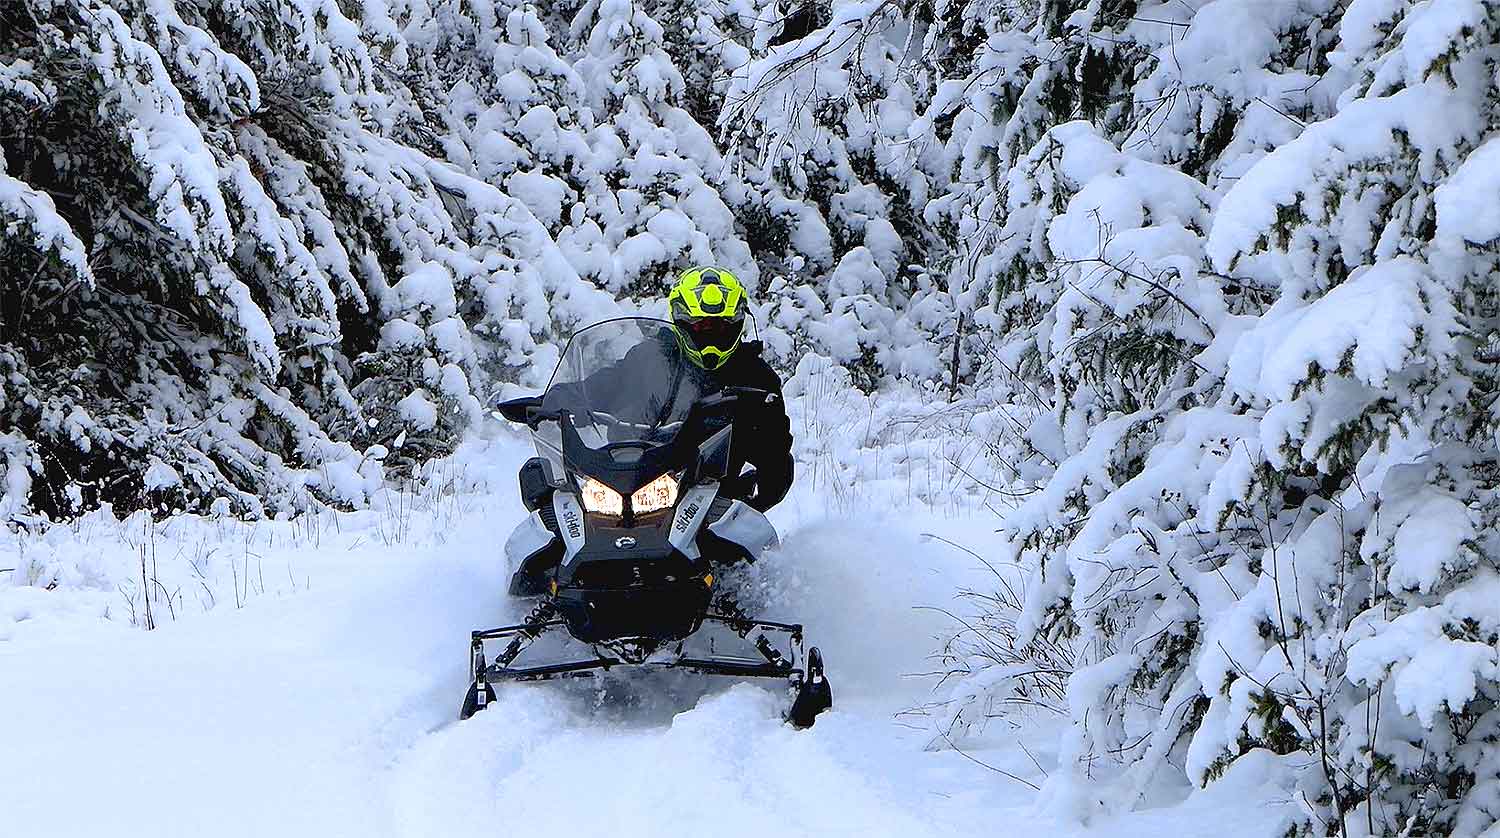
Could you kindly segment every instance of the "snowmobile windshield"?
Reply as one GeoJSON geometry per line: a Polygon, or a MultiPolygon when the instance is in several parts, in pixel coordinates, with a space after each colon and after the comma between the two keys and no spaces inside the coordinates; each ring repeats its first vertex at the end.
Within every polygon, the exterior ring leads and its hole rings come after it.
{"type": "Polygon", "coordinates": [[[543,397],[542,412],[556,416],[565,467],[624,489],[643,480],[649,480],[675,465],[670,453],[696,402],[705,394],[708,383],[704,372],[689,361],[679,344],[671,323],[651,318],[622,318],[599,322],[576,333],[568,343],[543,397]]]}

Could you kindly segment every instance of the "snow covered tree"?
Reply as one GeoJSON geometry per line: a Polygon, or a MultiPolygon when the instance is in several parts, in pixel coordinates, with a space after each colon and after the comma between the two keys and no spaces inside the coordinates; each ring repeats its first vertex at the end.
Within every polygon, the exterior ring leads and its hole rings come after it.
{"type": "MultiPolygon", "coordinates": [[[[305,247],[281,224],[247,159],[219,156],[262,105],[262,92],[249,63],[217,47],[207,29],[223,19],[214,10],[143,7],[126,4],[61,3],[7,8],[4,55],[21,85],[7,85],[5,167],[10,183],[43,226],[35,238],[7,236],[7,309],[7,423],[27,438],[33,472],[41,473],[29,500],[52,512],[102,500],[131,502],[141,491],[174,487],[225,492],[246,512],[295,501],[312,487],[330,499],[359,501],[368,486],[356,473],[358,453],[309,431],[311,420],[281,389],[314,382],[322,405],[336,412],[352,404],[321,339],[336,329],[335,295],[305,247]],[[72,242],[75,259],[38,259],[50,241],[72,242]],[[164,463],[152,473],[168,485],[142,485],[143,461],[164,463]],[[295,477],[283,467],[283,454],[298,459],[309,477],[295,477]],[[348,472],[338,485],[310,474],[332,468],[348,472]],[[299,352],[284,357],[277,344],[277,328],[299,352]],[[280,295],[273,307],[256,301],[272,294],[280,295]]],[[[248,15],[237,22],[252,40],[261,21],[248,15]]],[[[320,27],[307,16],[310,36],[320,27]]]]}
{"type": "Polygon", "coordinates": [[[1497,683],[1490,589],[1500,556],[1487,533],[1495,526],[1494,360],[1485,350],[1495,331],[1490,253],[1500,229],[1475,211],[1491,165],[1486,151],[1500,122],[1494,83],[1500,68],[1500,19],[1493,3],[1353,4],[1346,13],[1333,71],[1349,74],[1338,112],[1270,155],[1227,193],[1207,249],[1214,265],[1278,287],[1278,300],[1242,338],[1229,359],[1227,389],[1261,416],[1257,467],[1315,484],[1304,499],[1282,494],[1278,504],[1300,516],[1281,539],[1299,564],[1279,571],[1285,642],[1304,657],[1268,654],[1247,665],[1265,685],[1258,693],[1325,721],[1297,729],[1333,767],[1325,770],[1327,815],[1350,834],[1424,831],[1476,836],[1495,824],[1496,765],[1489,759],[1497,683]],[[1280,697],[1274,678],[1312,685],[1280,697]]]}
{"type": "MultiPolygon", "coordinates": [[[[376,6],[352,20],[332,4],[280,3],[101,4],[83,1],[4,6],[0,44],[4,235],[3,378],[7,513],[65,514],[97,503],[202,505],[219,496],[247,515],[291,511],[313,502],[361,505],[380,484],[384,444],[409,440],[408,457],[447,449],[478,412],[474,393],[483,377],[469,330],[515,320],[510,297],[543,287],[563,293],[563,312],[601,311],[609,301],[569,292],[578,281],[532,214],[516,199],[431,157],[430,78],[403,79],[394,69],[411,58],[396,21],[376,6]]],[[[492,352],[510,352],[513,367],[537,344],[530,331],[501,330],[492,352]]]]}
{"type": "Polygon", "coordinates": [[[850,368],[862,388],[872,389],[887,375],[933,380],[944,370],[939,332],[955,332],[955,311],[944,290],[931,280],[930,258],[940,258],[939,242],[922,217],[928,199],[947,184],[939,146],[909,132],[933,79],[913,75],[905,55],[915,49],[915,31],[906,15],[890,4],[838,3],[826,15],[815,6],[804,13],[787,3],[761,6],[748,37],[724,56],[729,77],[718,127],[750,189],[737,205],[756,253],[781,278],[772,286],[774,342],[788,356],[811,350],[826,354],[850,368]]]}
{"type": "Polygon", "coordinates": [[[586,4],[571,25],[580,50],[575,66],[587,82],[587,97],[600,121],[590,182],[572,227],[558,238],[565,250],[591,250],[579,272],[620,296],[659,299],[671,278],[691,265],[717,263],[736,271],[753,289],[760,275],[748,246],[737,234],[734,217],[719,192],[732,190],[724,160],[707,132],[682,105],[688,104],[685,77],[666,49],[667,37],[661,15],[678,11],[672,4],[638,4],[601,0],[586,4]]]}
{"type": "MultiPolygon", "coordinates": [[[[1488,592],[1499,557],[1486,534],[1494,527],[1493,294],[1488,288],[1499,227],[1481,194],[1492,195],[1497,58],[1493,3],[1254,4],[1205,5],[1170,43],[1140,58],[1127,110],[1079,113],[1091,122],[993,133],[992,178],[970,204],[953,198],[940,210],[967,221],[988,302],[975,316],[995,333],[1008,387],[1046,405],[1051,414],[1013,448],[1036,490],[1006,522],[1015,556],[1033,569],[1018,642],[1069,643],[1079,667],[1068,680],[1064,756],[1075,767],[1048,782],[1049,799],[1079,813],[1136,803],[1156,772],[1171,764],[1203,784],[1254,748],[1279,753],[1307,808],[1306,830],[1326,834],[1480,834],[1494,824],[1495,617],[1488,592]],[[1121,784],[1101,791],[1078,776],[1106,753],[1130,765],[1121,784]]],[[[1066,19],[1080,26],[1105,7],[1091,3],[1066,19]]],[[[1135,19],[1188,13],[1132,8],[1135,19]]],[[[980,703],[985,690],[956,692],[980,703]]]]}

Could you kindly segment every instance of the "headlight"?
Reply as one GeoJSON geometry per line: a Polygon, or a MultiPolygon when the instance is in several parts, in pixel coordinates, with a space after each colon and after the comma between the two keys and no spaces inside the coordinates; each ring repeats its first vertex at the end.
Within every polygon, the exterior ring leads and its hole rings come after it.
{"type": "Polygon", "coordinates": [[[632,510],[637,513],[648,513],[668,508],[675,504],[678,493],[678,481],[669,474],[663,474],[635,492],[631,498],[632,510]]]}
{"type": "Polygon", "coordinates": [[[602,483],[592,478],[587,478],[581,488],[582,503],[587,512],[618,516],[623,516],[623,499],[620,494],[602,483]]]}

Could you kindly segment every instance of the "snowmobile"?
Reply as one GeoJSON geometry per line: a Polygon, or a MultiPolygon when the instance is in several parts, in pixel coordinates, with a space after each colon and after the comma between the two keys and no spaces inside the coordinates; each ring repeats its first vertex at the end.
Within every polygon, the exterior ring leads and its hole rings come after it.
{"type": "Polygon", "coordinates": [[[804,646],[803,626],[748,617],[729,592],[714,589],[725,569],[739,561],[750,561],[779,541],[775,529],[760,511],[721,490],[739,475],[729,475],[735,408],[746,400],[769,398],[765,391],[742,388],[719,389],[682,353],[669,322],[632,316],[602,321],[577,332],[567,343],[544,395],[498,403],[496,416],[529,427],[538,455],[524,463],[519,476],[522,499],[531,514],[508,537],[504,550],[516,572],[510,595],[536,599],[523,623],[471,633],[471,683],[460,713],[466,719],[496,700],[495,684],[590,676],[621,667],[682,669],[706,675],[787,680],[791,700],[784,717],[796,727],[808,727],[833,701],[820,650],[804,646]],[[528,662],[540,640],[560,634],[564,646],[585,650],[561,661],[528,662]]]}

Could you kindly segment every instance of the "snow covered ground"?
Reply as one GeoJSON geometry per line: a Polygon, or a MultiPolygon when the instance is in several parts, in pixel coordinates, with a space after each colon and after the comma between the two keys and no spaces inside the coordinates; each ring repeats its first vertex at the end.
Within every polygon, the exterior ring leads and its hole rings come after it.
{"type": "Polygon", "coordinates": [[[983,579],[976,558],[920,534],[928,530],[980,548],[994,521],[989,512],[946,516],[888,495],[844,496],[834,505],[807,480],[775,514],[785,545],[765,562],[781,606],[767,617],[801,620],[828,657],[837,708],[807,732],[782,725],[778,690],[724,679],[703,688],[679,679],[508,686],[494,707],[464,723],[455,719],[466,681],[467,632],[514,618],[501,594],[507,575],[498,546],[521,513],[512,477],[528,450],[522,439],[509,435],[468,445],[425,490],[387,495],[373,510],[288,522],[241,523],[183,516],[158,523],[97,515],[39,537],[10,537],[1,550],[0,628],[0,836],[304,836],[595,835],[1162,835],[1274,835],[1276,790],[1262,789],[1252,765],[1181,805],[1085,826],[1057,823],[1035,806],[1035,792],[992,767],[1040,785],[1057,737],[995,728],[989,741],[972,750],[934,749],[930,721],[904,712],[929,697],[931,654],[951,619],[928,607],[953,608],[956,587],[983,579]],[[143,590],[156,590],[147,632],[143,590]]]}

